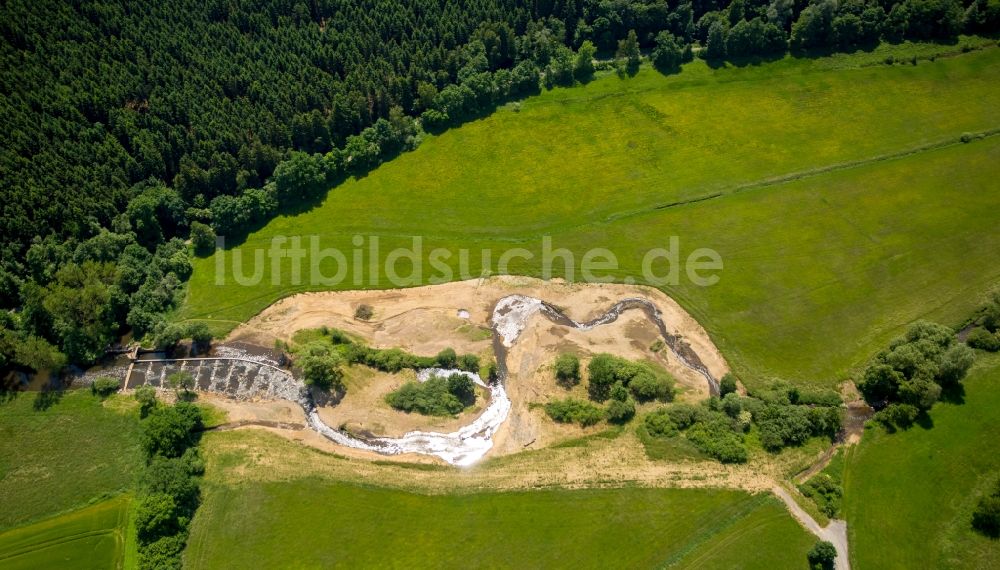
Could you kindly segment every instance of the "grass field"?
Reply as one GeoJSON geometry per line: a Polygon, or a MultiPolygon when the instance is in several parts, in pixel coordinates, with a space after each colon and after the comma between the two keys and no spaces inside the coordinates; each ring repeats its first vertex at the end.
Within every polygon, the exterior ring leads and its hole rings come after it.
{"type": "Polygon", "coordinates": [[[139,416],[123,398],[115,397],[104,403],[85,390],[68,392],[46,410],[35,410],[36,394],[23,393],[0,405],[0,529],[19,525],[81,506],[96,498],[117,493],[131,487],[142,459],[138,443],[139,416]]]}
{"type": "Polygon", "coordinates": [[[304,479],[281,483],[258,483],[236,487],[210,485],[195,520],[184,563],[191,568],[278,567],[292,560],[298,567],[409,567],[433,565],[437,567],[572,567],[576,568],[677,566],[730,568],[736,554],[728,549],[755,548],[755,558],[742,568],[800,568],[813,541],[790,517],[775,499],[732,491],[626,489],[612,490],[548,491],[429,496],[371,487],[360,487],[318,479],[304,479]]]}
{"type": "Polygon", "coordinates": [[[1000,568],[1000,541],[987,539],[973,532],[970,525],[972,511],[981,494],[1000,471],[1000,456],[995,449],[1000,436],[1000,355],[981,356],[965,381],[966,393],[964,405],[937,403],[931,413],[933,429],[917,427],[890,435],[877,431],[866,432],[862,444],[847,456],[844,505],[849,525],[853,565],[857,568],[1000,568]]]}
{"type": "MultiPolygon", "coordinates": [[[[1000,49],[989,49],[905,66],[867,66],[878,54],[815,60],[786,60],[758,66],[712,70],[698,61],[670,78],[645,69],[634,79],[603,78],[583,87],[555,90],[524,101],[518,113],[509,108],[434,138],[362,179],[345,182],[311,212],[277,218],[243,244],[244,274],[253,273],[252,248],[267,247],[274,236],[320,236],[320,247],[337,247],[351,260],[353,235],[380,237],[382,256],[395,246],[411,246],[410,235],[423,235],[423,258],[436,246],[451,250],[452,279],[462,278],[456,262],[459,248],[471,249],[468,276],[478,277],[480,249],[494,250],[493,265],[503,250],[520,246],[536,253],[534,260],[512,262],[510,272],[541,276],[538,253],[543,235],[580,257],[590,248],[605,247],[617,254],[619,269],[605,272],[616,280],[641,276],[642,254],[678,235],[682,259],[699,246],[718,250],[725,264],[718,285],[700,288],[685,280],[665,288],[704,324],[734,367],[752,385],[769,376],[828,386],[843,378],[913,319],[927,317],[954,324],[966,317],[985,291],[1000,281],[995,253],[1000,247],[993,214],[1000,205],[995,166],[1000,157],[997,137],[930,150],[937,143],[1000,127],[1000,49]]],[[[290,292],[330,287],[293,283],[287,260],[280,278],[273,283],[269,259],[264,261],[261,285],[215,284],[217,257],[198,260],[179,319],[202,319],[224,332],[290,292]]],[[[369,281],[367,260],[359,283],[349,277],[336,288],[387,287],[387,279],[369,281]]]]}
{"type": "Polygon", "coordinates": [[[96,504],[87,508],[5,532],[0,534],[0,567],[10,570],[52,568],[83,570],[87,569],[104,570],[122,567],[129,497],[123,496],[96,504]]]}

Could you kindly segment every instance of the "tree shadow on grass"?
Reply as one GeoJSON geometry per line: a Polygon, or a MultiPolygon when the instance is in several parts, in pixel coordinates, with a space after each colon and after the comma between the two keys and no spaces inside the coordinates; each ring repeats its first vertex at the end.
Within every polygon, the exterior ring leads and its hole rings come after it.
{"type": "Polygon", "coordinates": [[[913,424],[927,430],[933,429],[934,425],[933,419],[928,412],[924,409],[917,417],[913,424]]]}
{"type": "Polygon", "coordinates": [[[33,405],[34,411],[43,411],[47,410],[59,402],[62,398],[64,394],[64,390],[58,386],[46,385],[42,390],[37,393],[33,405]]]}
{"type": "Polygon", "coordinates": [[[953,404],[962,405],[965,403],[965,386],[960,382],[956,382],[956,383],[942,387],[942,391],[939,400],[945,402],[953,404]]]}

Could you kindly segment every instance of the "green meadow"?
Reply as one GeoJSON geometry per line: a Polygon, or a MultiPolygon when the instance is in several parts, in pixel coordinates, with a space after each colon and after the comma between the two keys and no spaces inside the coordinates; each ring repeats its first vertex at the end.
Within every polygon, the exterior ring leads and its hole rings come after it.
{"type": "MultiPolygon", "coordinates": [[[[1000,278],[995,262],[1000,236],[994,231],[1000,199],[995,171],[1000,145],[992,136],[960,144],[960,135],[1000,129],[1000,50],[990,47],[966,54],[907,65],[873,65],[871,54],[816,60],[787,59],[759,66],[712,69],[697,61],[669,78],[645,68],[631,80],[608,76],[582,87],[554,90],[429,140],[365,177],[342,184],[309,212],[278,217],[235,249],[196,262],[185,303],[175,318],[204,320],[223,333],[280,298],[298,291],[390,287],[385,270],[370,279],[372,236],[378,237],[381,261],[394,247],[413,247],[411,236],[422,236],[422,259],[437,247],[453,252],[439,271],[429,264],[413,284],[481,276],[481,250],[494,251],[489,270],[495,272],[501,252],[519,246],[535,254],[532,260],[513,259],[507,272],[545,277],[540,262],[543,235],[574,253],[578,267],[585,251],[602,246],[617,255],[618,269],[596,273],[617,281],[642,280],[642,255],[652,248],[668,248],[670,236],[678,236],[681,262],[698,247],[716,249],[725,264],[717,285],[701,288],[685,277],[662,286],[704,324],[736,370],[752,385],[772,377],[827,386],[842,380],[907,323],[922,317],[958,324],[1000,278]],[[337,284],[310,284],[309,236],[316,235],[318,248],[337,248],[346,255],[345,280],[337,284]],[[255,264],[253,249],[266,248],[278,236],[300,236],[307,253],[297,285],[287,258],[273,275],[270,258],[255,264]],[[244,276],[260,270],[260,284],[240,286],[231,275],[233,258],[239,257],[244,276]],[[467,264],[460,263],[460,249],[469,249],[467,264]],[[362,256],[360,266],[351,264],[355,250],[362,256]]],[[[336,275],[339,263],[329,258],[317,264],[325,277],[336,275]]],[[[396,264],[399,276],[410,277],[408,261],[396,264]]],[[[663,260],[651,265],[658,276],[667,273],[663,260]]],[[[563,266],[556,262],[552,276],[565,276],[563,266]]]]}
{"type": "Polygon", "coordinates": [[[1000,473],[1000,455],[995,450],[1000,437],[1000,355],[980,355],[965,381],[965,401],[961,404],[939,402],[930,412],[933,428],[916,427],[892,434],[873,429],[866,432],[861,445],[848,454],[844,476],[844,508],[849,524],[852,564],[858,568],[995,568],[1000,566],[1000,542],[976,534],[971,527],[971,514],[979,499],[1000,473]]]}
{"type": "Polygon", "coordinates": [[[122,567],[124,559],[127,516],[129,505],[129,497],[119,497],[70,513],[23,527],[0,533],[0,566],[9,570],[52,568],[82,570],[86,569],[103,570],[122,567]]]}
{"type": "Polygon", "coordinates": [[[98,498],[116,494],[131,488],[142,460],[138,442],[139,426],[138,414],[122,396],[103,402],[86,390],[69,391],[46,409],[37,409],[38,395],[30,393],[17,393],[0,405],[0,506],[0,529],[21,525],[84,505],[98,498]]]}
{"type": "Polygon", "coordinates": [[[280,567],[291,561],[298,567],[420,567],[430,563],[439,568],[489,567],[494,568],[553,567],[572,568],[647,567],[804,568],[805,554],[815,541],[789,517],[781,503],[767,495],[752,496],[738,491],[669,489],[559,490],[431,496],[375,487],[361,487],[320,479],[306,479],[274,483],[250,483],[237,486],[207,485],[204,500],[195,519],[184,562],[189,568],[280,567]],[[740,560],[751,549],[755,556],[740,560]]]}

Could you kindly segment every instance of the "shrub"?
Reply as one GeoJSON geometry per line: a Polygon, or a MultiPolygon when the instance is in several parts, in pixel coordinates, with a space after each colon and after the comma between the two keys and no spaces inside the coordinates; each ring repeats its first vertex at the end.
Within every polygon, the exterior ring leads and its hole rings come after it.
{"type": "Polygon", "coordinates": [[[443,416],[459,414],[467,405],[471,405],[475,400],[474,385],[469,378],[461,374],[454,374],[446,378],[435,376],[423,383],[413,382],[408,382],[386,396],[386,402],[393,408],[407,412],[416,412],[424,415],[443,416]]]}
{"type": "Polygon", "coordinates": [[[577,423],[585,427],[596,424],[605,417],[603,410],[596,406],[588,402],[572,398],[568,398],[563,400],[554,400],[545,404],[544,408],[547,415],[556,422],[563,423],[577,423]]]}
{"type": "Polygon", "coordinates": [[[649,367],[645,367],[640,372],[630,379],[628,386],[630,390],[637,400],[643,402],[655,400],[663,402],[670,401],[673,397],[673,386],[671,381],[665,376],[655,374],[649,367]]]}
{"type": "Polygon", "coordinates": [[[748,453],[744,443],[743,435],[734,431],[732,420],[723,414],[717,412],[709,413],[690,427],[686,433],[687,438],[703,452],[724,463],[745,463],[748,457],[748,453]]]}
{"type": "Polygon", "coordinates": [[[632,399],[627,397],[626,400],[612,399],[608,405],[607,410],[607,418],[609,422],[617,424],[624,424],[631,420],[635,414],[635,403],[632,399]]]}
{"type": "Polygon", "coordinates": [[[672,437],[678,435],[678,429],[671,419],[667,409],[662,408],[646,415],[644,419],[644,424],[647,431],[651,436],[658,437],[672,437]]]}
{"type": "Polygon", "coordinates": [[[344,389],[343,381],[342,360],[339,354],[335,353],[329,343],[318,341],[314,341],[303,348],[296,360],[296,365],[302,370],[304,382],[308,385],[325,391],[334,390],[340,391],[344,389]]]}
{"type": "Polygon", "coordinates": [[[442,368],[451,369],[455,368],[457,365],[457,353],[451,348],[446,348],[438,353],[435,359],[438,366],[442,368]]]}
{"type": "Polygon", "coordinates": [[[874,415],[872,419],[890,428],[895,427],[899,427],[906,428],[913,424],[920,412],[915,406],[908,404],[892,404],[881,410],[874,415]]]}
{"type": "Polygon", "coordinates": [[[777,451],[786,446],[800,445],[813,435],[813,426],[810,420],[808,408],[797,406],[782,406],[774,404],[767,404],[756,421],[759,429],[761,445],[768,451],[777,451]]]}
{"type": "Polygon", "coordinates": [[[588,392],[591,398],[597,401],[604,401],[608,399],[611,388],[616,381],[617,359],[609,354],[602,353],[594,356],[588,365],[588,392]]]}
{"type": "Polygon", "coordinates": [[[479,373],[481,364],[478,356],[473,354],[463,354],[458,358],[457,367],[461,370],[473,373],[479,373]]]}
{"type": "Polygon", "coordinates": [[[643,378],[636,390],[640,391],[644,397],[649,396],[666,401],[673,397],[673,381],[665,372],[654,369],[650,364],[643,362],[631,362],[625,359],[603,353],[594,356],[588,366],[588,392],[591,398],[597,401],[606,401],[610,395],[612,387],[617,383],[630,387],[632,381],[639,377],[643,378]]]}
{"type": "Polygon", "coordinates": [[[720,397],[724,397],[728,394],[737,392],[737,385],[736,378],[731,373],[727,373],[720,379],[719,385],[720,397]]]}
{"type": "Polygon", "coordinates": [[[198,440],[198,431],[203,427],[200,409],[188,402],[177,402],[174,406],[155,408],[143,424],[140,440],[143,448],[147,456],[179,457],[198,440]]]}
{"type": "Polygon", "coordinates": [[[469,377],[463,374],[452,374],[447,379],[447,390],[461,401],[466,406],[471,405],[475,400],[475,384],[469,377]]]}
{"type": "Polygon", "coordinates": [[[373,308],[369,305],[365,304],[360,304],[355,310],[354,317],[359,320],[366,321],[370,320],[374,316],[374,312],[373,308]]]}
{"type": "Polygon", "coordinates": [[[830,517],[835,517],[839,512],[843,491],[841,487],[833,478],[826,474],[821,473],[812,478],[800,486],[800,491],[807,497],[811,498],[817,505],[823,513],[830,517]]]}
{"type": "Polygon", "coordinates": [[[92,393],[102,398],[102,399],[108,397],[119,389],[119,380],[108,377],[102,377],[96,379],[91,386],[92,393]]]}
{"type": "Polygon", "coordinates": [[[192,339],[193,342],[199,345],[204,346],[210,345],[214,337],[214,336],[206,323],[202,322],[191,322],[186,328],[186,336],[192,339]]]}
{"type": "Polygon", "coordinates": [[[671,420],[678,429],[683,430],[688,428],[704,416],[705,411],[695,406],[688,404],[675,404],[665,409],[671,420]]]}
{"type": "Polygon", "coordinates": [[[742,410],[742,404],[741,399],[737,393],[730,392],[721,400],[721,408],[730,418],[737,418],[742,410]]]}
{"type": "Polygon", "coordinates": [[[133,396],[139,403],[140,409],[140,417],[143,418],[147,417],[151,411],[157,406],[156,391],[152,386],[144,385],[135,389],[133,396]]]}
{"type": "Polygon", "coordinates": [[[577,356],[570,354],[562,354],[557,359],[555,363],[555,374],[557,382],[561,385],[568,387],[577,385],[580,381],[580,363],[577,356]]]}
{"type": "Polygon", "coordinates": [[[970,347],[991,352],[995,352],[1000,350],[1000,335],[991,333],[986,329],[977,327],[970,332],[966,339],[966,344],[970,347]]]}
{"type": "Polygon", "coordinates": [[[827,541],[817,541],[807,555],[808,560],[811,568],[815,570],[833,570],[837,554],[836,549],[833,544],[827,541]]]}

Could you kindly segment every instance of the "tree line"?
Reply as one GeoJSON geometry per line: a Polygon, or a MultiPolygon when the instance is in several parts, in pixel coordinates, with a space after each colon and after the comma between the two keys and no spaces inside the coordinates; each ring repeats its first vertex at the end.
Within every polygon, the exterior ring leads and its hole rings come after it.
{"type": "Polygon", "coordinates": [[[418,145],[424,132],[438,132],[544,88],[589,81],[605,58],[614,58],[620,74],[636,73],[643,50],[660,70],[670,72],[694,56],[693,42],[705,47],[697,54],[712,60],[779,55],[790,49],[804,53],[851,49],[883,40],[950,38],[961,32],[992,33],[1000,29],[1000,5],[991,0],[817,0],[617,0],[472,0],[460,3],[335,0],[171,0],[164,2],[13,0],[0,6],[0,116],[6,127],[0,134],[0,250],[0,307],[22,309],[0,321],[0,365],[57,367],[64,362],[91,362],[116,335],[131,329],[139,336],[157,333],[190,271],[186,238],[200,254],[212,251],[216,235],[238,238],[282,210],[310,203],[346,177],[365,173],[381,162],[418,145]]]}

